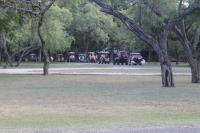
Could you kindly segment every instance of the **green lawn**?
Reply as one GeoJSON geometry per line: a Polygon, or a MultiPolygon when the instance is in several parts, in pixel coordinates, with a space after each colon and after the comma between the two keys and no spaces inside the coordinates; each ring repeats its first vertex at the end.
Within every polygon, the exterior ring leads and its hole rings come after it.
{"type": "Polygon", "coordinates": [[[183,76],[179,77],[175,77],[176,83],[176,88],[162,88],[160,84],[160,76],[118,76],[82,76],[52,75],[45,77],[37,75],[0,75],[0,129],[39,128],[61,128],[74,129],[87,128],[136,127],[141,127],[163,125],[177,125],[200,124],[200,89],[198,84],[190,84],[190,77],[183,76]]]}

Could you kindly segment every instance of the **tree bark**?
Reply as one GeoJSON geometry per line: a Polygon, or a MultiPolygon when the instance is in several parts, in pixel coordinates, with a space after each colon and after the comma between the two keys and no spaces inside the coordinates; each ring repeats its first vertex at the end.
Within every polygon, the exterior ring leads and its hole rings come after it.
{"type": "Polygon", "coordinates": [[[43,50],[44,61],[43,70],[43,75],[48,75],[49,73],[49,63],[50,63],[48,51],[45,47],[43,50]]]}
{"type": "MultiPolygon", "coordinates": [[[[191,82],[194,83],[200,83],[200,70],[199,66],[200,64],[198,59],[192,57],[192,55],[190,55],[188,59],[187,59],[191,69],[191,75],[192,73],[191,78],[191,82]]],[[[188,54],[189,54],[187,50],[186,52],[188,54]]]]}
{"type": "Polygon", "coordinates": [[[160,58],[159,58],[161,69],[162,83],[163,87],[174,87],[174,83],[173,74],[171,63],[169,61],[168,57],[164,56],[162,55],[164,54],[160,54],[160,58]]]}
{"type": "Polygon", "coordinates": [[[191,70],[191,74],[192,74],[191,78],[191,82],[194,83],[200,83],[200,69],[199,67],[200,63],[198,57],[196,57],[192,51],[192,49],[190,47],[192,44],[191,45],[189,41],[185,41],[187,42],[182,42],[184,46],[185,51],[186,51],[188,63],[189,63],[191,70]]]}
{"type": "Polygon", "coordinates": [[[38,25],[38,27],[37,32],[40,40],[43,56],[44,59],[43,60],[44,65],[43,66],[43,75],[48,75],[49,71],[49,67],[50,59],[49,61],[50,57],[49,59],[48,48],[47,50],[46,45],[44,39],[43,40],[41,29],[43,24],[43,20],[45,13],[46,12],[42,12],[39,18],[38,25]]]}
{"type": "Polygon", "coordinates": [[[161,68],[162,83],[163,87],[174,87],[174,83],[173,74],[172,68],[169,58],[167,50],[167,46],[168,38],[169,31],[165,30],[166,31],[161,32],[158,46],[159,46],[159,51],[156,51],[159,58],[159,60],[161,68]]]}
{"type": "Polygon", "coordinates": [[[179,27],[175,26],[175,31],[185,50],[187,56],[187,60],[189,64],[191,71],[191,82],[194,83],[200,83],[200,70],[199,66],[200,62],[198,55],[199,54],[197,50],[194,47],[194,46],[199,44],[197,44],[199,41],[199,32],[197,28],[197,31],[195,33],[194,38],[198,38],[195,40],[198,40],[193,42],[189,41],[185,28],[185,23],[186,22],[182,21],[181,28],[177,28],[179,27]]]}
{"type": "Polygon", "coordinates": [[[187,55],[187,59],[190,66],[192,76],[191,74],[191,82],[194,83],[200,83],[200,63],[198,57],[195,56],[191,49],[186,49],[190,47],[187,47],[191,45],[189,41],[188,42],[184,44],[184,46],[186,50],[185,50],[187,55]]]}
{"type": "Polygon", "coordinates": [[[189,41],[186,41],[182,42],[182,44],[184,48],[187,55],[187,60],[189,64],[191,71],[192,76],[191,77],[191,82],[194,83],[200,83],[200,69],[199,67],[200,63],[198,59],[194,54],[190,46],[192,46],[192,45],[189,41]]]}
{"type": "Polygon", "coordinates": [[[192,79],[192,83],[200,83],[200,73],[199,62],[195,61],[193,65],[193,67],[191,67],[192,79]]]}

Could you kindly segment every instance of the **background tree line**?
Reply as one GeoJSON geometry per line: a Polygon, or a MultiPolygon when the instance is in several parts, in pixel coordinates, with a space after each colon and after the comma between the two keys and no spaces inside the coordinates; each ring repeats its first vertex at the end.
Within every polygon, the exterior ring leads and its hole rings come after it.
{"type": "MultiPolygon", "coordinates": [[[[59,0],[53,5],[47,13],[44,20],[44,24],[42,28],[42,33],[47,44],[48,49],[52,55],[56,53],[62,53],[66,51],[66,50],[78,52],[98,51],[102,50],[125,49],[131,52],[143,52],[141,51],[152,53],[153,50],[140,43],[144,43],[138,39],[129,31],[116,19],[102,13],[97,5],[87,0],[81,0],[69,1],[59,0]]],[[[23,48],[29,46],[38,45],[39,41],[37,34],[37,17],[30,16],[16,11],[14,12],[7,9],[0,8],[1,16],[0,14],[1,33],[5,33],[6,38],[7,42],[7,49],[10,54],[14,54],[18,52],[23,48]]],[[[145,14],[145,8],[141,9],[133,9],[135,10],[127,8],[126,14],[130,14],[134,15],[142,25],[144,25],[146,30],[151,30],[150,23],[157,23],[151,20],[155,19],[149,15],[147,10],[145,14]],[[143,10],[143,13],[139,12],[139,10],[143,10]],[[140,19],[146,19],[144,20],[139,20],[140,19]]],[[[182,48],[177,45],[176,49],[169,49],[173,59],[180,59],[184,60],[184,56],[182,48]]],[[[1,60],[5,56],[3,53],[3,49],[1,46],[1,60]]],[[[173,43],[176,44],[172,39],[169,45],[173,43]]],[[[149,58],[153,58],[150,53],[149,58]]],[[[156,28],[157,24],[153,24],[155,27],[156,28]]]]}
{"type": "MultiPolygon", "coordinates": [[[[56,53],[62,53],[68,51],[82,52],[119,49],[125,49],[131,52],[142,52],[146,53],[148,59],[151,60],[153,55],[157,54],[157,57],[160,57],[161,68],[163,76],[163,86],[173,86],[173,77],[170,62],[174,60],[179,61],[188,61],[190,65],[193,76],[192,77],[192,82],[200,82],[199,53],[200,45],[199,36],[200,32],[198,16],[199,14],[199,0],[125,0],[57,0],[44,15],[42,20],[41,33],[48,49],[48,54],[52,55],[56,53]],[[113,17],[107,15],[103,12],[115,16],[113,17]]],[[[41,58],[44,53],[40,47],[41,43],[40,39],[37,33],[38,22],[40,18],[37,14],[33,14],[37,7],[37,4],[28,4],[26,0],[18,7],[15,0],[8,0],[10,3],[15,5],[15,7],[10,7],[13,5],[5,4],[5,0],[1,0],[0,17],[0,42],[1,40],[0,52],[1,60],[5,60],[9,65],[9,62],[13,61],[16,54],[24,52],[26,54],[37,49],[37,51],[41,58]],[[25,9],[26,11],[20,10],[25,9]],[[32,13],[29,12],[31,9],[32,13]]],[[[37,0],[27,1],[33,3],[38,3],[37,0]]],[[[51,1],[43,1],[41,3],[44,4],[51,1]]]]}

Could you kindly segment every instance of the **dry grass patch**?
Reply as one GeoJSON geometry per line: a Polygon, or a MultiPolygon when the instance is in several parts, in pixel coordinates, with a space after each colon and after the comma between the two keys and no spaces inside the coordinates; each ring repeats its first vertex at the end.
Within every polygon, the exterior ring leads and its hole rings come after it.
{"type": "Polygon", "coordinates": [[[0,75],[0,128],[34,128],[41,127],[53,128],[62,127],[66,128],[101,127],[122,127],[139,126],[181,124],[200,124],[200,90],[198,84],[190,84],[190,77],[186,76],[175,76],[176,86],[175,88],[162,88],[160,84],[160,76],[79,76],[53,75],[46,77],[35,75],[0,75]]]}

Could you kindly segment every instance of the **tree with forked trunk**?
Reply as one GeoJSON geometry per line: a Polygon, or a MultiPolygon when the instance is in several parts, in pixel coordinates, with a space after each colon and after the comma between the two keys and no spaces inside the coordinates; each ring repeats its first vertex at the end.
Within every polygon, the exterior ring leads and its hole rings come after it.
{"type": "Polygon", "coordinates": [[[42,6],[40,1],[35,2],[29,1],[14,1],[10,0],[6,1],[4,0],[0,0],[0,7],[3,8],[4,8],[18,12],[20,12],[31,16],[35,16],[38,17],[38,21],[37,32],[39,37],[42,50],[43,56],[44,65],[43,68],[43,73],[44,75],[48,75],[49,64],[50,60],[49,58],[48,49],[46,47],[45,40],[43,38],[41,30],[43,24],[43,20],[46,13],[51,7],[54,4],[55,0],[50,0],[46,1],[44,1],[48,3],[48,4],[44,6],[42,6]]]}
{"type": "MultiPolygon", "coordinates": [[[[191,69],[191,74],[192,74],[191,78],[191,82],[194,83],[200,83],[200,50],[199,52],[200,44],[200,26],[193,26],[196,28],[193,28],[192,33],[190,36],[189,33],[190,35],[189,31],[192,26],[195,22],[190,22],[193,24],[187,25],[185,18],[181,22],[174,27],[175,32],[177,35],[181,43],[185,50],[187,57],[187,59],[191,69]]],[[[183,0],[180,0],[179,7],[179,13],[181,13],[183,9],[183,0]]],[[[197,2],[198,5],[200,2],[197,2]]]]}
{"type": "MultiPolygon", "coordinates": [[[[188,24],[187,25],[186,20],[185,18],[183,19],[175,25],[173,29],[178,37],[178,39],[181,43],[184,49],[186,54],[187,60],[191,69],[191,82],[194,83],[199,83],[200,81],[200,54],[199,50],[200,46],[200,26],[197,26],[198,24],[195,25],[196,22],[193,21],[188,24]],[[191,29],[191,34],[190,32],[191,29]]],[[[146,7],[151,8],[152,11],[158,16],[166,19],[166,16],[165,16],[160,12],[159,11],[154,9],[147,3],[145,3],[146,7]]],[[[182,0],[180,0],[178,10],[180,16],[183,11],[184,11],[184,6],[185,8],[184,1],[182,0]]],[[[199,1],[194,1],[193,6],[194,4],[199,11],[199,7],[198,7],[200,3],[199,1]]],[[[198,13],[197,14],[195,13],[194,15],[197,15],[198,13]]]]}
{"type": "Polygon", "coordinates": [[[163,87],[173,87],[174,85],[173,74],[171,64],[169,60],[168,54],[167,51],[167,42],[169,33],[174,26],[178,23],[184,18],[194,12],[195,10],[200,9],[200,5],[198,4],[194,4],[190,6],[182,12],[176,16],[172,18],[164,20],[167,22],[160,33],[159,38],[156,38],[151,35],[147,33],[139,26],[138,26],[136,22],[118,11],[113,8],[112,7],[101,0],[94,0],[94,2],[100,6],[102,11],[117,18],[122,22],[123,22],[126,27],[136,35],[139,39],[143,41],[148,45],[154,49],[154,50],[157,54],[159,58],[160,66],[161,64],[162,83],[163,87]]]}
{"type": "Polygon", "coordinates": [[[197,28],[194,33],[194,39],[190,40],[188,37],[185,27],[185,22],[184,19],[181,23],[180,27],[176,26],[175,29],[175,31],[177,35],[178,36],[181,43],[185,50],[186,56],[187,54],[187,59],[191,69],[192,79],[191,78],[192,83],[200,83],[200,55],[199,50],[200,46],[200,42],[199,38],[200,34],[200,27],[197,27],[197,28]]]}
{"type": "Polygon", "coordinates": [[[52,0],[50,1],[52,2],[48,3],[48,7],[47,5],[43,10],[40,4],[39,5],[39,12],[40,10],[39,17],[37,31],[40,41],[43,55],[44,60],[43,58],[43,61],[44,62],[43,69],[43,75],[48,75],[48,71],[49,67],[50,59],[47,47],[46,48],[45,40],[43,38],[41,30],[43,23],[44,17],[47,11],[48,11],[55,1],[56,0],[52,0]]]}
{"type": "Polygon", "coordinates": [[[191,82],[194,83],[200,83],[200,55],[199,50],[200,44],[199,40],[200,32],[200,27],[198,27],[194,33],[194,39],[193,41],[188,38],[187,33],[185,27],[185,22],[183,21],[181,26],[180,27],[176,26],[175,29],[175,31],[177,35],[178,36],[180,41],[184,48],[187,56],[187,59],[191,69],[191,74],[192,74],[191,78],[191,82]]]}

